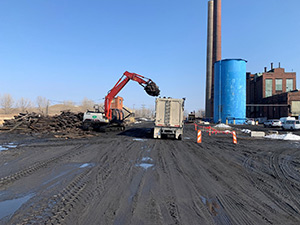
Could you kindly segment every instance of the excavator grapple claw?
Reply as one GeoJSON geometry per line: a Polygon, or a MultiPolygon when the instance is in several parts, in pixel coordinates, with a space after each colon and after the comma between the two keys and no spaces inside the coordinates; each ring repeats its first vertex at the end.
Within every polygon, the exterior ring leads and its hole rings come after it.
{"type": "Polygon", "coordinates": [[[147,93],[148,95],[153,96],[159,96],[160,94],[160,90],[158,86],[157,86],[155,82],[151,81],[149,82],[148,82],[146,86],[145,85],[144,89],[147,93]]]}

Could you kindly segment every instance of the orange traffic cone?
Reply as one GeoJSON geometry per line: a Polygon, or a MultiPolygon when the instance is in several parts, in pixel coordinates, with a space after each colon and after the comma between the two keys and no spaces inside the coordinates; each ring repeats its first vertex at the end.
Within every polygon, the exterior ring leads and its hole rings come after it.
{"type": "Polygon", "coordinates": [[[202,134],[201,130],[198,130],[197,135],[197,143],[202,143],[202,134]]]}
{"type": "Polygon", "coordinates": [[[237,144],[237,140],[236,133],[235,131],[232,131],[233,141],[234,144],[237,144]]]}

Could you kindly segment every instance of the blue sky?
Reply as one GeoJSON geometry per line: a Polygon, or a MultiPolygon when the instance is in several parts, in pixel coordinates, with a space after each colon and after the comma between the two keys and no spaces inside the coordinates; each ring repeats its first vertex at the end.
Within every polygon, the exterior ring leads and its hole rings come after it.
{"type": "MultiPolygon", "coordinates": [[[[207,0],[190,0],[186,1],[172,0],[50,0],[0,0],[0,73],[1,81],[0,96],[6,93],[11,94],[16,101],[22,97],[35,101],[37,96],[42,96],[48,99],[58,101],[71,100],[79,104],[84,97],[102,102],[104,97],[126,70],[151,78],[160,87],[162,96],[177,98],[186,97],[186,107],[188,111],[204,109],[205,101],[207,8],[207,0]]],[[[279,62],[288,71],[297,72],[297,85],[299,89],[300,57],[299,30],[300,16],[299,12],[300,0],[288,0],[284,1],[274,0],[222,0],[222,58],[242,58],[247,60],[247,71],[254,73],[262,71],[266,65],[269,70],[271,61],[276,68],[279,62]]],[[[147,95],[136,82],[132,81],[118,94],[124,98],[124,104],[130,107],[140,108],[142,104],[154,108],[154,98],[147,95]]]]}

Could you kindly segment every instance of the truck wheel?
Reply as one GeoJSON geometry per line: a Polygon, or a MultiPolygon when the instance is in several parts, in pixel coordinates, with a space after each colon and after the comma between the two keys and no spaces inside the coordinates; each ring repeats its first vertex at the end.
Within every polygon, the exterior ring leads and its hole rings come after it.
{"type": "Polygon", "coordinates": [[[181,133],[178,137],[178,140],[182,140],[182,136],[181,133]]]}

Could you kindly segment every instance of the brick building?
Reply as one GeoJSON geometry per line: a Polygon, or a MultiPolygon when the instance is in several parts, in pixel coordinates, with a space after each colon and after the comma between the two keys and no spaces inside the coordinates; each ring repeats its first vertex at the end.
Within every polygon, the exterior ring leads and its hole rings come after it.
{"type": "Polygon", "coordinates": [[[246,110],[246,117],[252,118],[267,117],[268,119],[284,117],[289,116],[298,116],[300,113],[300,93],[296,88],[296,72],[285,72],[285,68],[280,68],[280,64],[278,68],[273,68],[273,62],[271,65],[271,70],[267,71],[267,68],[265,67],[264,73],[259,73],[255,74],[247,73],[246,96],[247,107],[246,110]]]}

